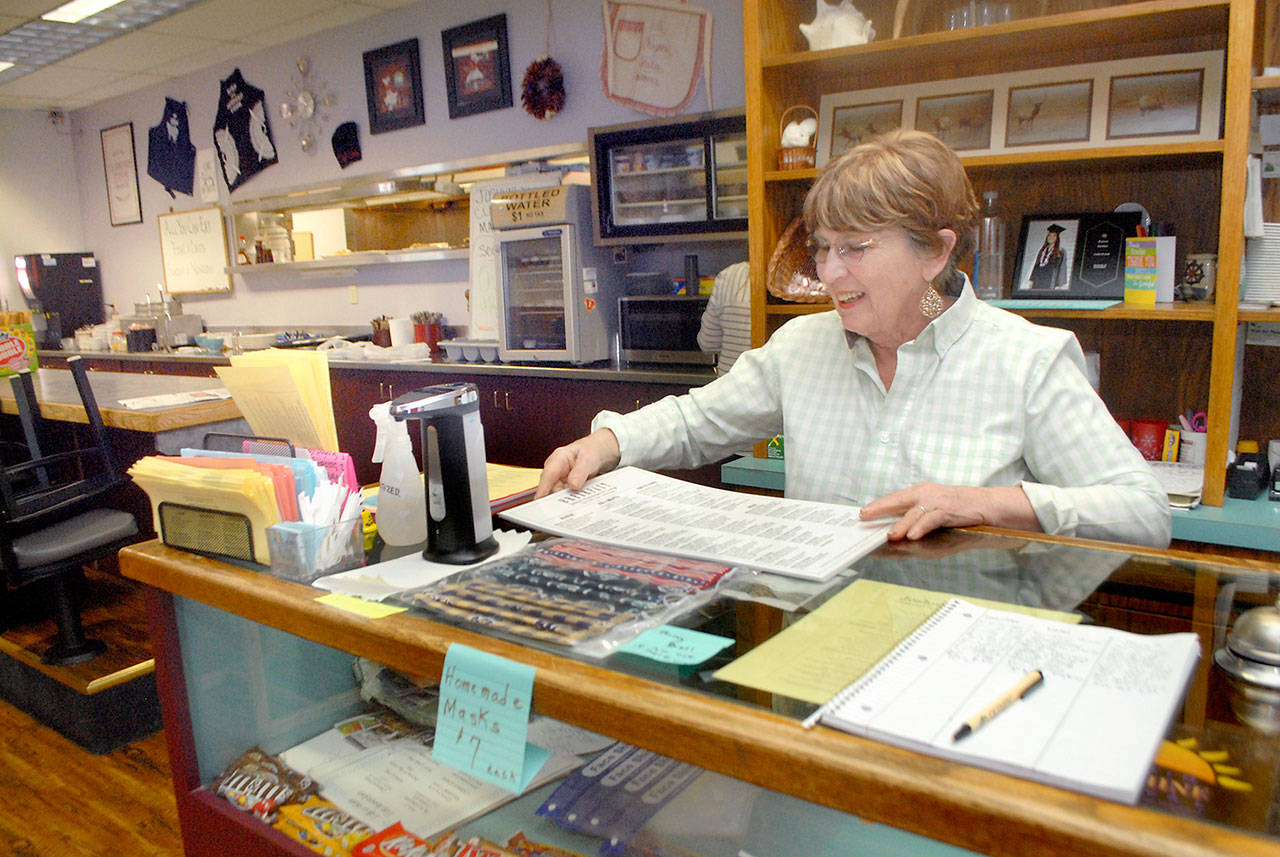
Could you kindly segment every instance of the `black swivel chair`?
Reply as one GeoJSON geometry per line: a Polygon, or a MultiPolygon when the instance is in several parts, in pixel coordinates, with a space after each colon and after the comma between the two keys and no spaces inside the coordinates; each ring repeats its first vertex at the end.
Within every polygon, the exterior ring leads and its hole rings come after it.
{"type": "Polygon", "coordinates": [[[0,467],[0,563],[6,592],[40,581],[51,583],[59,641],[41,657],[46,664],[65,665],[89,661],[106,649],[101,641],[85,638],[79,607],[79,594],[84,585],[84,564],[110,556],[136,539],[138,528],[134,516],[126,512],[101,506],[105,495],[124,481],[108,443],[105,429],[81,359],[70,357],[69,365],[88,419],[89,431],[85,442],[52,453],[56,439],[41,416],[29,369],[10,377],[17,402],[23,437],[23,460],[0,467]]]}

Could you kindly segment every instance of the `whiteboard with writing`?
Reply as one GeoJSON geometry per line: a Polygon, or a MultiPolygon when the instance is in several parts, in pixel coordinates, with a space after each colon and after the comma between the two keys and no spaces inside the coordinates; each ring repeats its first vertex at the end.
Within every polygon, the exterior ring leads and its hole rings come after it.
{"type": "Polygon", "coordinates": [[[226,235],[221,209],[215,206],[207,208],[158,215],[163,271],[166,291],[170,293],[182,293],[230,291],[231,281],[225,269],[228,264],[228,253],[226,235]]]}

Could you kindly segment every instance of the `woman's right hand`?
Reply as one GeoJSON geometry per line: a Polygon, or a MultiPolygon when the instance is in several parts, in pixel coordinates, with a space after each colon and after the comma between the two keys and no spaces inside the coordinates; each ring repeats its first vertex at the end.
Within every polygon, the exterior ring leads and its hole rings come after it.
{"type": "Polygon", "coordinates": [[[580,490],[590,477],[613,469],[620,461],[620,448],[616,437],[610,429],[599,429],[591,434],[554,450],[545,462],[535,498],[539,498],[562,489],[580,490]]]}

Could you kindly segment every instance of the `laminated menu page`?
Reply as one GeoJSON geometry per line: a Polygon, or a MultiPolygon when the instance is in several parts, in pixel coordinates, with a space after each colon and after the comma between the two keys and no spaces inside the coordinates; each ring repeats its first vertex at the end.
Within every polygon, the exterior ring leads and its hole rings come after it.
{"type": "Polygon", "coordinates": [[[1172,721],[1199,656],[1199,638],[1193,633],[1144,635],[1091,625],[1071,625],[951,599],[875,666],[818,709],[810,720],[918,751],[1130,804],[1137,803],[1156,752],[1172,721]]]}
{"type": "Polygon", "coordinates": [[[581,491],[560,491],[501,513],[503,518],[536,530],[752,568],[810,580],[825,581],[885,543],[895,517],[863,521],[856,506],[770,497],[713,488],[626,466],[590,479],[581,491]]]}

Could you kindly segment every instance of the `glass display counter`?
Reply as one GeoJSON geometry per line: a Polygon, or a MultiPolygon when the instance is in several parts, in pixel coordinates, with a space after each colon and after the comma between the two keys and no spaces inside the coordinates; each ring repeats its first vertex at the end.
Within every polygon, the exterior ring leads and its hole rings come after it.
{"type": "MultiPolygon", "coordinates": [[[[438,679],[448,647],[457,642],[534,667],[533,711],[762,787],[746,832],[733,841],[683,843],[691,854],[782,853],[776,836],[816,846],[804,853],[956,854],[961,849],[996,855],[1169,855],[1274,854],[1280,842],[1280,821],[1275,810],[1280,754],[1280,699],[1238,685],[1213,662],[1234,619],[1249,608],[1276,603],[1280,579],[1264,564],[1216,562],[1209,556],[981,529],[938,533],[919,543],[886,546],[826,584],[804,584],[764,575],[750,575],[677,623],[728,637],[736,643],[715,659],[685,671],[614,654],[603,660],[576,657],[568,650],[502,638],[406,612],[375,621],[318,602],[322,591],[147,542],[121,551],[123,574],[149,585],[150,622],[186,854],[308,854],[206,789],[209,779],[250,746],[276,753],[330,726],[359,704],[350,668],[354,654],[422,679],[438,679]],[[1154,768],[1138,806],[1128,806],[904,750],[822,727],[806,730],[800,724],[813,705],[713,680],[711,672],[817,608],[854,579],[868,579],[1019,605],[1078,612],[1084,621],[1144,633],[1192,631],[1200,638],[1201,656],[1170,735],[1205,764],[1154,768]]],[[[536,795],[501,809],[506,823],[532,823],[536,795]]]]}

